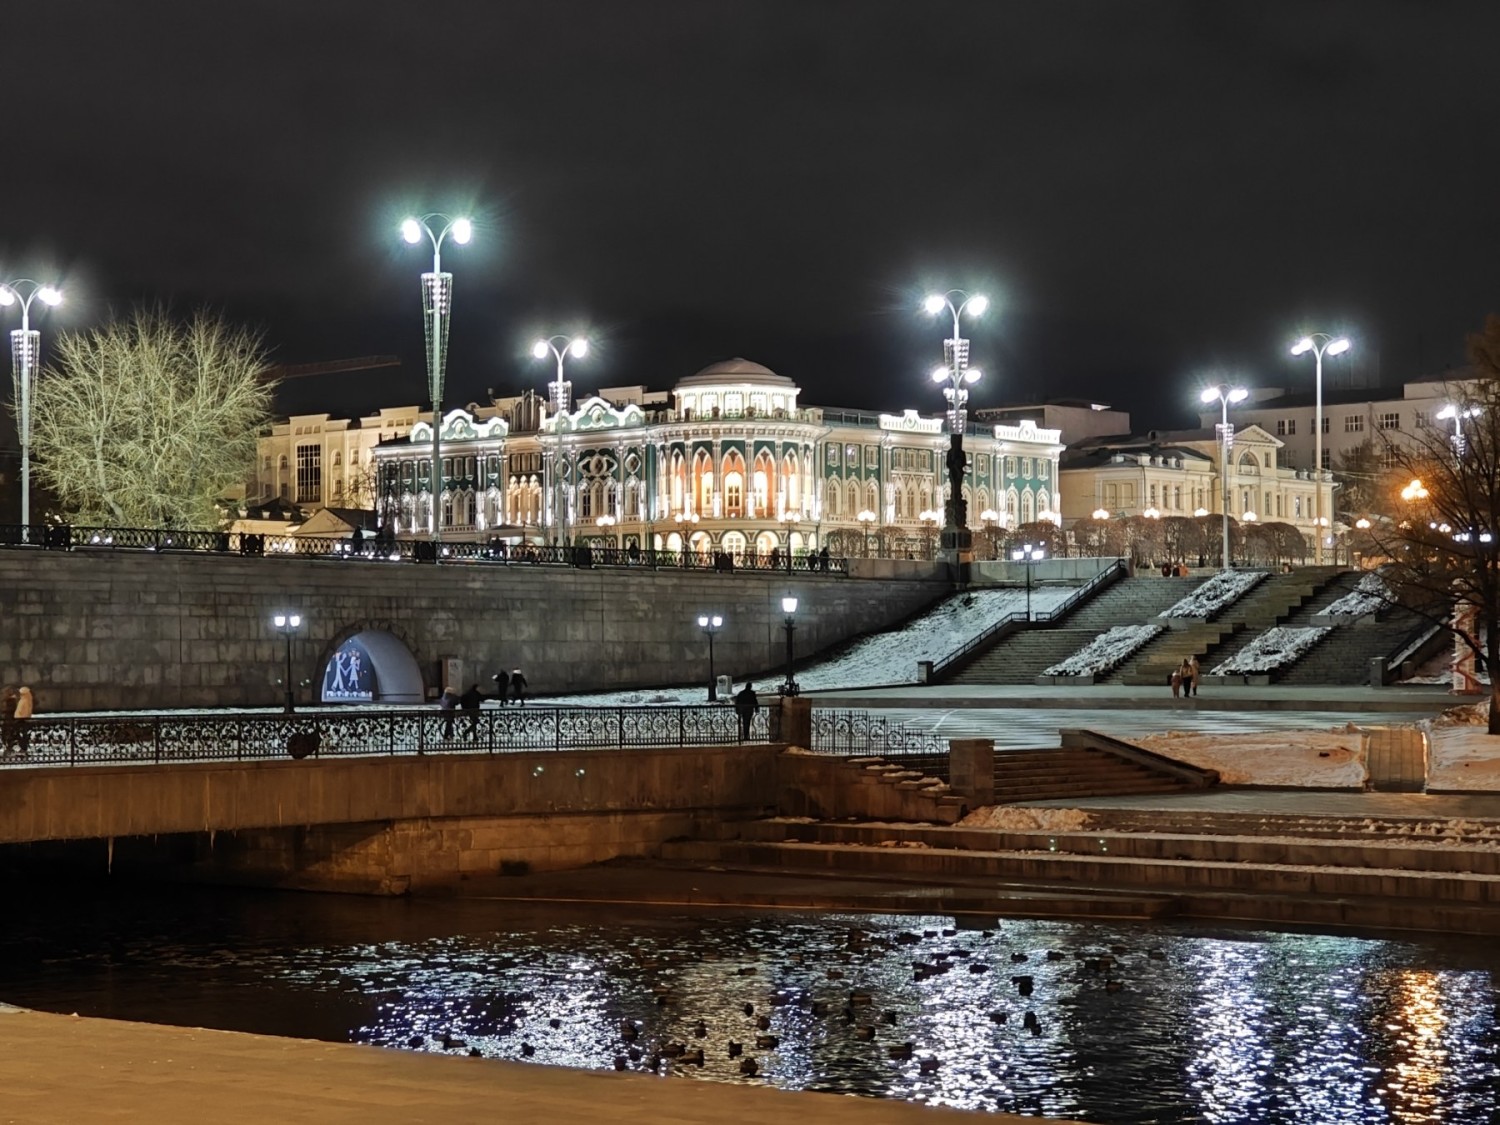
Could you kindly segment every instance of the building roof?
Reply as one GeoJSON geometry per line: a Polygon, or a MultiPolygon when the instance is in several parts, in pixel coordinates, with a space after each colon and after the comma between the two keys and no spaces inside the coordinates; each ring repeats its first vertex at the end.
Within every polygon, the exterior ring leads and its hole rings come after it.
{"type": "Polygon", "coordinates": [[[739,357],[735,357],[708,366],[691,376],[686,377],[677,383],[676,390],[729,383],[747,383],[767,385],[787,389],[796,389],[792,379],[778,375],[764,365],[739,357]]]}

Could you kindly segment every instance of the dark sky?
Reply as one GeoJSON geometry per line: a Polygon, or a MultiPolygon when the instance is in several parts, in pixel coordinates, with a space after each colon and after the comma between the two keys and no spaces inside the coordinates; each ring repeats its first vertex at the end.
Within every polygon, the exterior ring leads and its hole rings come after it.
{"type": "Polygon", "coordinates": [[[939,410],[942,400],[926,379],[945,333],[916,309],[928,284],[985,290],[996,305],[973,329],[978,405],[1063,395],[1100,397],[1135,411],[1138,428],[1182,421],[1203,376],[1226,369],[1255,384],[1311,385],[1311,364],[1281,354],[1304,327],[1353,334],[1352,364],[1333,360],[1327,376],[1394,382],[1462,360],[1463,337],[1500,305],[1500,156],[1494,59],[1500,4],[1435,0],[1090,0],[567,0],[254,2],[47,0],[5,10],[6,160],[0,183],[0,273],[62,278],[71,300],[41,327],[83,327],[143,299],[212,305],[263,328],[281,362],[307,362],[391,351],[406,362],[400,373],[318,377],[286,385],[280,407],[352,412],[425,399],[418,277],[431,256],[400,241],[395,227],[407,209],[473,211],[476,241],[444,253],[457,287],[447,403],[546,382],[526,348],[536,332],[588,326],[597,351],[571,369],[577,389],[639,381],[661,388],[719,358],[744,354],[798,380],[808,403],[939,410]]]}

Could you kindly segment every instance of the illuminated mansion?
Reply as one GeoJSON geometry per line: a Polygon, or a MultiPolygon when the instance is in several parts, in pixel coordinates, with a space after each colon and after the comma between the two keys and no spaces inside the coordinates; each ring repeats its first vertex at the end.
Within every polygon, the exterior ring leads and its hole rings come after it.
{"type": "MultiPolygon", "coordinates": [[[[485,406],[447,411],[438,443],[444,477],[439,508],[444,540],[566,543],[736,554],[815,550],[855,553],[863,543],[892,554],[923,549],[941,525],[946,490],[944,421],[909,411],[895,415],[801,406],[794,381],[745,359],[731,359],[684,378],[668,394],[639,387],[607,388],[574,404],[568,382],[550,383],[548,399],[530,392],[485,406]]],[[[1059,431],[1025,421],[969,430],[965,445],[971,461],[964,493],[975,529],[1057,519],[1059,431]]],[[[380,519],[405,537],[430,534],[432,428],[423,418],[405,435],[373,445],[375,500],[380,519]]]]}

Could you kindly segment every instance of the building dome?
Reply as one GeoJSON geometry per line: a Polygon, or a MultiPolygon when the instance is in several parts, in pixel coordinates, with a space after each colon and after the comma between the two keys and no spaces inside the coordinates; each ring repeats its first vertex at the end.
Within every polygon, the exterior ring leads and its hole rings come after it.
{"type": "Polygon", "coordinates": [[[751,384],[791,389],[794,385],[791,379],[779,375],[763,365],[740,357],[736,357],[709,365],[695,374],[680,381],[678,385],[679,389],[722,384],[751,384]]]}

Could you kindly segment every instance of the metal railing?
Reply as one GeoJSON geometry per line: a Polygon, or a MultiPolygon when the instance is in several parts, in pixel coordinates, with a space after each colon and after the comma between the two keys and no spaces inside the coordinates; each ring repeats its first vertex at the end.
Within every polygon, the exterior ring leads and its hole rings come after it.
{"type": "Polygon", "coordinates": [[[888,762],[919,770],[926,775],[949,780],[949,743],[934,731],[920,729],[894,722],[880,712],[827,710],[814,708],[811,713],[811,751],[844,757],[878,757],[888,762]]]}
{"type": "Polygon", "coordinates": [[[1062,601],[1050,609],[1029,614],[1014,613],[1000,619],[972,638],[961,647],[933,664],[930,673],[930,682],[937,682],[945,674],[974,653],[992,643],[994,639],[1014,626],[1029,622],[1051,624],[1062,619],[1084,600],[1091,597],[1100,588],[1113,582],[1128,572],[1124,559],[1117,559],[1111,565],[1091,578],[1062,601]]]}
{"type": "Polygon", "coordinates": [[[243,532],[89,527],[62,525],[0,525],[0,547],[73,551],[135,551],[157,553],[199,553],[264,558],[330,559],[352,561],[508,565],[673,569],[720,572],[849,574],[847,559],[814,554],[780,555],[773,560],[770,554],[648,550],[632,547],[512,544],[496,538],[483,542],[434,542],[419,539],[379,540],[370,535],[361,538],[281,535],[243,532]]]}
{"type": "MultiPolygon", "coordinates": [[[[449,711],[418,709],[385,711],[349,710],[286,714],[256,713],[37,717],[18,724],[7,740],[15,747],[0,760],[3,765],[72,766],[118,763],[175,763],[398,755],[504,753],[568,750],[612,750],[741,744],[738,716],[728,704],[603,708],[530,706],[449,711]]],[[[777,711],[774,705],[760,710],[752,720],[749,742],[771,741],[777,711]]]]}

